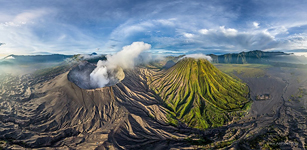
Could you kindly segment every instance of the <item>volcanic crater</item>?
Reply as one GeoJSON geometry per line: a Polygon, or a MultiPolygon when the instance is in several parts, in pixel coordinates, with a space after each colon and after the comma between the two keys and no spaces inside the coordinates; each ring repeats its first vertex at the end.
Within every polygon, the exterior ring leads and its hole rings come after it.
{"type": "MultiPolygon", "coordinates": [[[[92,89],[103,88],[103,87],[99,87],[91,78],[91,74],[95,69],[97,67],[95,64],[87,62],[82,62],[75,67],[71,69],[67,76],[68,80],[73,83],[79,87],[83,89],[92,89]]],[[[125,78],[125,74],[122,68],[121,67],[117,67],[113,69],[108,69],[107,74],[107,76],[103,78],[109,79],[108,80],[108,82],[104,87],[111,86],[116,84],[123,80],[125,78]]]]}

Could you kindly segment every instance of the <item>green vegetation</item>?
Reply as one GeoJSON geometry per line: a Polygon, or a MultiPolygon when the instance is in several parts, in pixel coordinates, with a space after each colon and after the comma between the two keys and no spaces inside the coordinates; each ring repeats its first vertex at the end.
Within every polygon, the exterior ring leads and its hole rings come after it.
{"type": "Polygon", "coordinates": [[[293,94],[291,95],[288,101],[291,102],[292,100],[295,101],[300,101],[300,99],[301,99],[305,96],[307,95],[307,90],[303,88],[299,88],[296,94],[295,95],[293,94]]]}
{"type": "Polygon", "coordinates": [[[172,67],[159,73],[151,78],[149,82],[150,88],[154,90],[163,100],[169,110],[170,117],[169,117],[171,124],[179,124],[174,120],[179,120],[185,123],[189,126],[201,129],[205,129],[211,127],[218,127],[224,125],[234,117],[241,116],[243,115],[242,110],[245,111],[250,107],[248,96],[248,87],[239,81],[232,78],[226,74],[220,71],[207,60],[201,59],[196,60],[191,58],[185,58],[172,67]]]}
{"type": "Polygon", "coordinates": [[[179,123],[176,117],[177,116],[174,116],[173,112],[169,112],[169,114],[167,114],[167,117],[169,121],[168,123],[171,125],[176,126],[180,125],[179,124],[179,123]]]}
{"type": "Polygon", "coordinates": [[[217,143],[216,144],[214,147],[214,149],[217,149],[224,148],[230,145],[234,142],[236,141],[234,140],[228,140],[230,141],[225,141],[217,143]]]}
{"type": "Polygon", "coordinates": [[[303,96],[307,95],[307,93],[306,89],[301,88],[300,87],[298,92],[297,95],[298,98],[302,98],[303,96]]]}
{"type": "Polygon", "coordinates": [[[194,139],[190,138],[185,139],[186,141],[192,145],[206,145],[212,143],[213,141],[204,137],[199,137],[198,139],[194,139]]]}
{"type": "Polygon", "coordinates": [[[264,76],[266,72],[265,70],[271,67],[270,65],[260,64],[214,64],[218,69],[232,76],[233,77],[235,77],[235,75],[240,75],[244,77],[253,78],[258,77],[262,77],[264,76]]]}

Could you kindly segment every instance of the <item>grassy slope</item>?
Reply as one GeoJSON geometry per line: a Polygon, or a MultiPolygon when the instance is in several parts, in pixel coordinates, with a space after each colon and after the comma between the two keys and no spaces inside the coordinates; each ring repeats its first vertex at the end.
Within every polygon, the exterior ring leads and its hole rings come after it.
{"type": "Polygon", "coordinates": [[[211,63],[206,60],[201,59],[197,60],[189,58],[185,58],[169,69],[158,74],[153,77],[150,82],[150,86],[155,92],[159,94],[166,104],[172,117],[171,121],[178,119],[191,127],[203,129],[211,127],[216,127],[225,124],[227,120],[231,120],[232,117],[237,115],[236,111],[246,109],[245,107],[248,102],[248,89],[246,85],[234,79],[215,68],[211,63]]]}

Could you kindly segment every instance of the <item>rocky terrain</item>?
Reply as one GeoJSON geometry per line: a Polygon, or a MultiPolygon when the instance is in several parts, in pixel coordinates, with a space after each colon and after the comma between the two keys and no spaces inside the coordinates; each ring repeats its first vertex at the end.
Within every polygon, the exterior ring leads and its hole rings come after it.
{"type": "Polygon", "coordinates": [[[304,69],[283,67],[271,67],[265,70],[265,75],[258,77],[247,77],[238,72],[233,73],[249,86],[250,98],[254,101],[248,111],[237,111],[242,114],[217,127],[201,128],[194,128],[179,118],[176,124],[172,123],[169,107],[165,103],[165,98],[154,90],[152,80],[161,74],[162,69],[144,67],[140,66],[133,69],[124,70],[125,78],[117,84],[97,89],[82,89],[74,83],[68,80],[69,70],[76,66],[73,64],[46,70],[38,72],[34,75],[17,76],[8,74],[2,74],[0,81],[0,147],[7,149],[115,149],[195,149],[200,148],[211,149],[259,149],[263,148],[298,149],[306,148],[306,97],[307,79],[303,76],[307,73],[304,69]],[[270,100],[255,101],[256,95],[270,94],[270,100]]]}

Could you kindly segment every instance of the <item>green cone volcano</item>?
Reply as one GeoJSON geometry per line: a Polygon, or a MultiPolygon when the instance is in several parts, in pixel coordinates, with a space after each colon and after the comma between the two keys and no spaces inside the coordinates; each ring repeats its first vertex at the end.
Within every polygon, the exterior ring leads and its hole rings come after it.
{"type": "Polygon", "coordinates": [[[210,127],[215,127],[220,126],[231,120],[234,117],[239,115],[238,111],[246,110],[246,106],[249,102],[248,97],[248,88],[245,84],[232,78],[219,70],[208,61],[204,59],[200,59],[184,58],[172,67],[167,70],[159,72],[151,78],[150,87],[161,97],[169,111],[170,115],[170,121],[179,120],[187,124],[188,126],[203,129],[210,127]]]}

